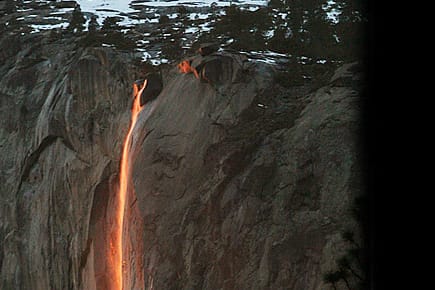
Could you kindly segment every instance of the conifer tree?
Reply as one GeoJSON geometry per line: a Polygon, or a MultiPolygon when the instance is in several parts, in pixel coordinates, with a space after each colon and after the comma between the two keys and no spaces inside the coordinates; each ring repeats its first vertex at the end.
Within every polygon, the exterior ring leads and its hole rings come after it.
{"type": "Polygon", "coordinates": [[[97,31],[99,27],[99,25],[97,21],[97,17],[94,15],[92,15],[90,20],[88,24],[88,30],[90,34],[95,34],[97,31]]]}
{"type": "Polygon", "coordinates": [[[99,46],[101,45],[102,36],[99,32],[99,24],[96,19],[98,18],[94,15],[92,15],[90,20],[88,24],[88,30],[84,38],[80,40],[80,45],[84,47],[99,46]]]}
{"type": "Polygon", "coordinates": [[[104,19],[103,24],[101,30],[104,43],[111,44],[115,45],[118,49],[126,50],[130,50],[136,48],[136,44],[133,40],[129,38],[121,31],[122,27],[117,23],[123,18],[117,17],[108,17],[104,19]]]}
{"type": "Polygon", "coordinates": [[[86,21],[84,16],[81,10],[80,5],[77,5],[72,13],[72,16],[68,28],[67,26],[67,30],[72,32],[75,33],[82,32],[84,29],[84,25],[86,21]]]}
{"type": "MultiPolygon", "coordinates": [[[[337,268],[335,271],[330,271],[324,274],[323,279],[324,282],[332,285],[335,290],[338,282],[343,282],[347,289],[352,290],[368,289],[369,282],[366,273],[368,273],[367,249],[366,245],[358,243],[355,237],[355,233],[351,230],[347,230],[342,233],[342,239],[348,243],[349,247],[345,253],[336,260],[337,268]]],[[[366,196],[361,196],[355,200],[352,210],[352,215],[360,224],[362,234],[367,233],[367,203],[366,196]]]]}
{"type": "Polygon", "coordinates": [[[103,22],[103,24],[101,30],[105,33],[109,32],[118,31],[120,30],[120,27],[118,23],[120,21],[119,17],[106,17],[103,22]]]}

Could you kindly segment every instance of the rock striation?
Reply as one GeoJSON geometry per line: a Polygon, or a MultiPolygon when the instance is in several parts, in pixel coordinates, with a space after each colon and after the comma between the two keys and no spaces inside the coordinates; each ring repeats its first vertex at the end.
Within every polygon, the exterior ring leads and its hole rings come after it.
{"type": "MultiPolygon", "coordinates": [[[[134,130],[130,159],[133,167],[125,226],[125,289],[326,289],[321,275],[335,266],[335,260],[346,247],[339,234],[347,227],[357,228],[349,212],[353,199],[362,193],[359,139],[361,74],[352,63],[337,70],[332,80],[314,88],[310,85],[285,88],[276,82],[273,66],[228,53],[218,67],[225,77],[216,82],[201,82],[192,74],[180,74],[175,66],[163,74],[163,88],[158,97],[147,102],[134,130]]],[[[76,48],[73,43],[47,44],[40,39],[29,44],[2,39],[1,45],[20,47],[15,55],[3,49],[0,88],[0,289],[110,289],[109,236],[113,232],[114,206],[122,142],[128,128],[133,82],[143,77],[126,56],[107,48],[76,48]]]]}

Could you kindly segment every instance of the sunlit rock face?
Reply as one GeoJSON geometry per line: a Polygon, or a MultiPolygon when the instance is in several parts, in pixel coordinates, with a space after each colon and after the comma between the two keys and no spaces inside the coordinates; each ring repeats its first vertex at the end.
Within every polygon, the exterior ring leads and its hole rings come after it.
{"type": "MultiPolygon", "coordinates": [[[[343,247],[339,233],[348,226],[355,227],[348,213],[352,199],[360,192],[357,138],[359,98],[356,73],[347,66],[335,74],[332,82],[314,88],[308,85],[284,88],[277,83],[273,66],[228,53],[218,67],[217,82],[204,82],[190,74],[179,73],[175,63],[170,71],[163,71],[163,89],[158,97],[146,103],[133,130],[130,157],[132,171],[124,221],[124,289],[325,289],[321,275],[334,267],[336,258],[343,247]]],[[[129,57],[108,49],[73,50],[73,44],[64,43],[58,47],[43,45],[37,50],[24,43],[16,55],[2,54],[0,97],[0,289],[112,289],[113,268],[109,260],[111,248],[109,238],[114,231],[115,207],[121,147],[129,125],[133,82],[143,77],[137,73],[139,69],[129,64],[129,57]]],[[[201,63],[201,56],[195,56],[192,63],[201,63]]]]}

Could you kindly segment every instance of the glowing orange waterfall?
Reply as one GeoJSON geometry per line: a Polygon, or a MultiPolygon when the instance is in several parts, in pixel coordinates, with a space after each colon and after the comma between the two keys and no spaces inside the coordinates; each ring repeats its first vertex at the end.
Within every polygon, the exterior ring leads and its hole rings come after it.
{"type": "Polygon", "coordinates": [[[147,80],[146,79],[140,91],[135,84],[134,87],[134,99],[131,114],[131,120],[129,129],[124,141],[121,159],[119,182],[119,190],[117,198],[116,225],[116,231],[111,239],[110,245],[112,256],[112,264],[115,274],[114,281],[115,286],[111,289],[122,290],[123,288],[123,268],[124,264],[123,255],[123,237],[124,233],[123,228],[125,206],[130,175],[129,153],[131,145],[131,137],[138,115],[143,108],[140,104],[140,97],[147,84],[147,80]]]}

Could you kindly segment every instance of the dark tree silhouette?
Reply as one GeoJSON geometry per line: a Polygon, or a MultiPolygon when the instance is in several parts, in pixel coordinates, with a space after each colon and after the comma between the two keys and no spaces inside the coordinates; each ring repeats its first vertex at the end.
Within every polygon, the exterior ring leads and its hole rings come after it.
{"type": "Polygon", "coordinates": [[[170,21],[169,17],[166,15],[160,15],[159,19],[159,23],[162,24],[168,24],[170,21]]]}
{"type": "Polygon", "coordinates": [[[259,9],[255,11],[243,10],[238,6],[234,5],[231,5],[225,8],[225,16],[215,16],[217,21],[211,34],[202,36],[201,42],[206,42],[215,41],[220,38],[223,42],[233,38],[232,48],[240,50],[260,50],[265,48],[266,32],[270,27],[271,23],[271,17],[267,10],[263,9],[259,9]]]}
{"type": "Polygon", "coordinates": [[[340,273],[336,272],[329,272],[325,274],[323,280],[327,283],[332,285],[335,290],[337,289],[337,288],[336,284],[340,281],[341,277],[340,278],[340,273]]]}
{"type": "Polygon", "coordinates": [[[86,21],[86,20],[81,10],[80,5],[77,5],[74,9],[72,13],[71,19],[69,24],[67,28],[67,30],[74,33],[78,33],[83,31],[84,29],[84,25],[86,21]]]}
{"type": "Polygon", "coordinates": [[[173,41],[175,42],[169,42],[162,46],[161,53],[162,51],[162,56],[170,60],[176,59],[180,59],[182,57],[183,51],[183,50],[179,42],[173,41]]]}
{"type": "Polygon", "coordinates": [[[88,32],[91,34],[96,34],[97,30],[99,29],[99,25],[97,21],[97,17],[94,15],[92,15],[90,20],[88,24],[88,32]]]}
{"type": "Polygon", "coordinates": [[[108,17],[104,19],[102,27],[100,32],[102,33],[102,41],[105,43],[114,45],[117,48],[123,50],[130,50],[135,48],[136,44],[134,40],[130,38],[126,37],[126,35],[121,31],[122,27],[117,23],[123,18],[117,17],[108,17]]]}
{"type": "Polygon", "coordinates": [[[363,53],[363,49],[365,45],[365,33],[364,28],[367,21],[367,8],[361,0],[339,0],[335,3],[340,7],[341,13],[338,17],[338,23],[334,26],[335,32],[339,40],[340,54],[347,60],[351,60],[361,58],[363,53]]]}
{"type": "Polygon", "coordinates": [[[286,0],[282,1],[276,0],[272,0],[269,4],[269,8],[281,14],[288,15],[283,19],[278,19],[275,24],[278,28],[279,33],[276,34],[269,47],[272,49],[277,49],[282,52],[299,55],[303,54],[319,58],[327,56],[327,52],[333,48],[335,41],[331,24],[327,17],[326,11],[323,9],[324,1],[316,0],[286,0]],[[285,51],[284,44],[286,45],[288,51],[285,51]]]}
{"type": "Polygon", "coordinates": [[[102,28],[101,27],[102,32],[106,33],[120,30],[121,28],[118,23],[121,19],[120,17],[108,17],[104,19],[103,23],[102,28]]]}
{"type": "Polygon", "coordinates": [[[267,49],[296,56],[307,56],[314,59],[349,60],[358,59],[358,52],[364,45],[362,28],[365,17],[362,0],[338,0],[327,10],[326,1],[322,0],[271,0],[267,7],[252,11],[245,10],[235,5],[231,5],[225,8],[225,16],[216,16],[212,31],[201,35],[199,41],[204,42],[220,39],[224,41],[233,38],[234,40],[230,47],[237,49],[252,50],[263,50],[267,49]],[[338,23],[332,21],[328,13],[333,9],[339,10],[338,23]]]}
{"type": "MultiPolygon", "coordinates": [[[[355,237],[355,233],[351,230],[347,230],[342,233],[343,240],[347,242],[349,246],[344,255],[340,256],[336,261],[337,266],[337,270],[330,271],[324,274],[323,278],[324,282],[332,285],[335,289],[338,282],[343,281],[346,286],[349,290],[367,289],[369,282],[366,273],[368,273],[368,264],[367,257],[368,259],[367,247],[366,245],[358,243],[355,237]]],[[[366,196],[361,196],[355,200],[351,212],[354,219],[358,222],[361,227],[361,232],[363,236],[368,234],[368,212],[366,196]]]]}
{"type": "Polygon", "coordinates": [[[187,26],[188,21],[188,17],[187,15],[188,11],[186,7],[183,5],[182,5],[178,7],[177,10],[178,17],[185,27],[186,26],[187,26]]]}
{"type": "Polygon", "coordinates": [[[99,30],[99,25],[97,21],[97,17],[94,15],[92,15],[90,20],[88,24],[88,30],[84,38],[82,38],[79,42],[81,46],[86,47],[93,47],[100,46],[102,42],[102,37],[99,30]]]}

